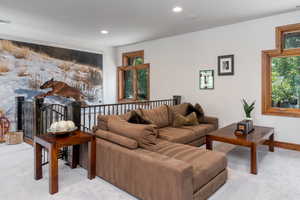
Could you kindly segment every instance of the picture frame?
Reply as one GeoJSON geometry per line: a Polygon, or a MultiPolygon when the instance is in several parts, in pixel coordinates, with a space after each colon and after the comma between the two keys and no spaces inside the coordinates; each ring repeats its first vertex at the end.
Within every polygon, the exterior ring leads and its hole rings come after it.
{"type": "Polygon", "coordinates": [[[199,86],[200,90],[210,90],[214,89],[214,70],[200,70],[199,73],[199,86]]]}
{"type": "Polygon", "coordinates": [[[218,56],[218,74],[219,76],[234,75],[234,55],[225,55],[221,56],[218,56]]]}

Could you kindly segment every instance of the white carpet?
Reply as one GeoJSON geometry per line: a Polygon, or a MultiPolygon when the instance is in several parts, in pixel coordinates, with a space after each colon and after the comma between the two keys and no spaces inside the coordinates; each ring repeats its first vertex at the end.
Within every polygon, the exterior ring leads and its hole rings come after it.
{"type": "MultiPolygon", "coordinates": [[[[59,163],[59,193],[53,195],[49,195],[48,190],[48,167],[44,166],[44,178],[36,182],[33,178],[33,150],[31,146],[24,144],[9,146],[4,144],[0,144],[0,200],[135,200],[137,199],[99,178],[92,180],[86,179],[86,171],[80,168],[72,170],[62,162],[59,163]]],[[[227,152],[229,163],[229,178],[226,184],[209,199],[214,200],[300,200],[300,152],[290,151],[280,149],[276,149],[275,153],[268,152],[266,146],[259,149],[258,156],[259,160],[258,165],[258,175],[251,175],[249,172],[249,150],[245,148],[239,147],[234,148],[230,145],[217,144],[216,150],[220,151],[227,152]]]]}

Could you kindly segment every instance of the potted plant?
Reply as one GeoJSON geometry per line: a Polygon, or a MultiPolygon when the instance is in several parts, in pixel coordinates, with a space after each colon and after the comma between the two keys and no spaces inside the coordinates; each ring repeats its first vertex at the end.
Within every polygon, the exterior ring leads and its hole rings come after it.
{"type": "Polygon", "coordinates": [[[255,102],[255,101],[253,102],[249,105],[247,101],[244,99],[243,100],[243,108],[246,116],[246,120],[248,121],[252,121],[251,114],[251,113],[255,107],[254,108],[255,102]]]}

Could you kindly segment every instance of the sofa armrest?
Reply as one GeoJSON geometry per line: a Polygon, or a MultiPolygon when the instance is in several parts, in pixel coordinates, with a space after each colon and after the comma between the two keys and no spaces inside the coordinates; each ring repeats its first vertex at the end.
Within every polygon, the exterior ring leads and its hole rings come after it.
{"type": "Polygon", "coordinates": [[[219,122],[218,118],[209,116],[204,116],[202,121],[201,122],[201,123],[212,124],[214,125],[217,130],[219,126],[219,122]]]}
{"type": "Polygon", "coordinates": [[[119,135],[115,133],[99,129],[95,133],[96,137],[98,137],[105,140],[115,143],[130,149],[137,149],[138,147],[138,142],[130,138],[119,135]]]}
{"type": "Polygon", "coordinates": [[[164,200],[168,199],[177,200],[188,200],[193,199],[193,170],[191,165],[179,160],[162,155],[155,152],[148,151],[140,148],[135,150],[130,150],[104,140],[97,138],[97,175],[120,188],[141,199],[148,200],[164,200]]]}

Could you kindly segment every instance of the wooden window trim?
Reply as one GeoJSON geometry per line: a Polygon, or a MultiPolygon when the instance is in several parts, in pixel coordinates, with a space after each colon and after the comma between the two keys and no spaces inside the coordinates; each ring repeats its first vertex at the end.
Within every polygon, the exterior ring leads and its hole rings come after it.
{"type": "Polygon", "coordinates": [[[118,102],[127,102],[138,101],[137,95],[138,95],[136,91],[137,91],[138,86],[137,79],[137,70],[142,69],[148,69],[148,79],[147,77],[148,83],[147,82],[148,89],[147,87],[148,94],[146,99],[144,100],[149,100],[150,98],[150,64],[148,63],[149,64],[145,64],[134,66],[122,66],[118,67],[117,74],[117,80],[118,102]],[[126,71],[124,70],[133,70],[133,77],[134,75],[133,82],[133,92],[134,90],[133,98],[129,99],[125,99],[124,96],[125,95],[124,93],[125,81],[123,76],[122,75],[122,71],[126,71]]]}
{"type": "MultiPolygon", "coordinates": [[[[296,24],[292,24],[278,27],[276,27],[276,49],[281,53],[284,49],[284,45],[283,47],[284,41],[284,34],[290,32],[299,32],[300,30],[300,23],[296,24]]],[[[288,51],[292,51],[297,49],[288,49],[288,51]]]]}
{"type": "Polygon", "coordinates": [[[284,37],[283,37],[286,32],[300,31],[300,24],[292,24],[294,25],[289,25],[278,27],[276,29],[276,49],[272,50],[266,50],[262,51],[262,114],[265,115],[286,116],[291,117],[300,117],[300,109],[292,108],[282,108],[272,107],[272,81],[271,77],[272,69],[271,62],[272,58],[277,57],[300,56],[300,48],[290,49],[284,49],[283,44],[284,37]]]}
{"type": "Polygon", "coordinates": [[[128,66],[128,60],[129,58],[138,57],[142,57],[144,60],[144,50],[140,50],[140,51],[129,52],[125,53],[122,54],[122,66],[128,66]]]}

